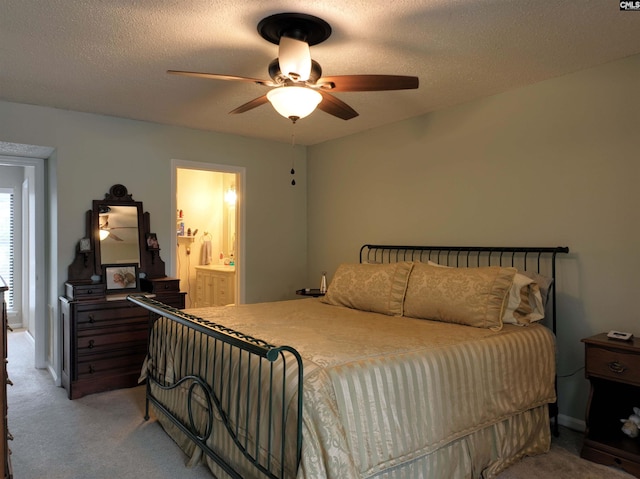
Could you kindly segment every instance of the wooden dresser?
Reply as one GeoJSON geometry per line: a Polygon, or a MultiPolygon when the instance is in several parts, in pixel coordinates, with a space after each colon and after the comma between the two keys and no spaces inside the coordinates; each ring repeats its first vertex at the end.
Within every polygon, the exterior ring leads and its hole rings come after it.
{"type": "Polygon", "coordinates": [[[633,407],[640,407],[640,339],[635,338],[631,341],[623,341],[610,339],[604,333],[581,340],[585,343],[585,371],[591,385],[586,417],[587,426],[581,456],[586,459],[606,465],[619,467],[640,478],[640,438],[630,438],[621,431],[622,424],[620,419],[629,417],[633,412],[633,407]]]}
{"type": "MultiPolygon", "coordinates": [[[[62,383],[70,399],[75,399],[88,394],[137,385],[147,348],[149,321],[148,311],[126,300],[126,295],[105,296],[103,285],[83,282],[77,283],[68,282],[66,285],[67,295],[60,298],[60,309],[63,331],[63,348],[62,383]]],[[[143,288],[155,299],[176,308],[184,309],[185,295],[179,289],[179,280],[170,278],[161,278],[145,282],[143,288]]]]}
{"type": "Polygon", "coordinates": [[[196,288],[195,307],[222,306],[235,303],[235,266],[219,265],[215,266],[196,266],[196,288]]]}
{"type": "Polygon", "coordinates": [[[2,391],[0,394],[0,409],[2,412],[2,424],[0,427],[0,455],[3,461],[3,478],[8,479],[13,478],[13,474],[10,457],[11,452],[8,446],[8,440],[10,436],[7,420],[7,396],[6,392],[7,384],[11,384],[7,372],[7,332],[8,328],[7,319],[7,312],[4,294],[8,289],[4,284],[2,278],[0,278],[0,302],[2,306],[2,323],[1,327],[2,331],[2,371],[0,375],[2,378],[2,391]]]}
{"type": "Polygon", "coordinates": [[[88,394],[137,385],[146,353],[149,324],[148,311],[126,300],[128,294],[146,294],[163,303],[183,310],[185,303],[185,293],[180,291],[179,280],[165,276],[165,262],[160,258],[160,247],[156,233],[152,233],[149,213],[144,212],[142,202],[134,201],[124,184],[112,185],[102,200],[93,200],[93,208],[85,213],[85,237],[78,240],[74,262],[68,267],[68,279],[64,286],[64,295],[59,298],[59,309],[63,340],[61,381],[71,400],[88,394]]]}

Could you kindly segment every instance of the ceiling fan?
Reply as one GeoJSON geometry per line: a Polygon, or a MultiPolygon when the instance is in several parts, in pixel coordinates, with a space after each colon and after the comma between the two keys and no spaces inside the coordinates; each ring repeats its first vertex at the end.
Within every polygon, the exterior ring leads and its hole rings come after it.
{"type": "Polygon", "coordinates": [[[111,239],[117,241],[122,241],[124,240],[112,232],[112,230],[117,228],[110,228],[108,220],[109,216],[108,214],[101,214],[100,217],[99,231],[100,235],[100,240],[102,241],[107,239],[111,239]]]}
{"type": "Polygon", "coordinates": [[[265,80],[240,76],[186,71],[168,70],[169,74],[220,80],[250,82],[272,88],[267,93],[246,103],[231,111],[231,114],[243,113],[270,101],[278,113],[294,122],[311,114],[316,108],[344,120],[348,120],[358,116],[357,111],[330,93],[338,92],[378,91],[412,89],[418,88],[419,82],[418,78],[413,76],[364,74],[358,75],[322,76],[322,68],[317,62],[311,59],[309,47],[325,41],[331,34],[332,30],[327,22],[315,16],[298,13],[279,13],[262,19],[258,24],[258,32],[264,39],[279,46],[278,57],[269,64],[268,69],[271,80],[265,80]]]}

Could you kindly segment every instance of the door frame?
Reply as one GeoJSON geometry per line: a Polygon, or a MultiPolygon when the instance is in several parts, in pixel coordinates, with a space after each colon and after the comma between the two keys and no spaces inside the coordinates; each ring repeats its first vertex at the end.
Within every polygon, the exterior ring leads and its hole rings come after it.
{"type": "MultiPolygon", "coordinates": [[[[171,159],[171,180],[170,217],[174,217],[177,210],[177,169],[189,169],[222,173],[229,173],[236,174],[236,190],[237,196],[235,212],[236,216],[236,237],[238,252],[236,260],[236,273],[235,278],[236,304],[245,303],[245,203],[244,199],[245,195],[246,169],[245,167],[171,159]]],[[[177,278],[177,241],[170,241],[170,253],[172,261],[170,275],[177,278]]],[[[176,236],[175,223],[172,223],[171,237],[176,236]]]]}
{"type": "MultiPolygon", "coordinates": [[[[35,367],[41,369],[47,367],[47,325],[52,319],[45,309],[47,284],[45,246],[46,242],[45,223],[45,158],[8,156],[0,154],[0,165],[23,167],[28,188],[29,204],[23,204],[23,216],[27,221],[27,225],[23,224],[23,229],[27,232],[28,238],[23,238],[23,271],[27,271],[28,279],[28,288],[23,288],[23,305],[28,304],[28,311],[23,310],[22,324],[28,331],[32,332],[35,343],[35,367]]],[[[50,351],[53,366],[56,351],[50,351]]],[[[24,194],[21,190],[15,194],[24,194]]]]}

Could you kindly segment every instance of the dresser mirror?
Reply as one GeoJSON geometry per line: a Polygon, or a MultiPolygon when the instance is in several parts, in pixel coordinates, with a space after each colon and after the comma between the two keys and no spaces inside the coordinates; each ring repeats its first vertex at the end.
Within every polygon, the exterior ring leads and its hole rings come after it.
{"type": "Polygon", "coordinates": [[[86,237],[80,241],[76,250],[76,259],[69,268],[69,280],[91,280],[95,282],[103,282],[105,278],[101,278],[105,265],[115,265],[119,264],[136,265],[141,277],[160,278],[165,276],[164,264],[159,255],[160,249],[156,241],[152,247],[147,246],[147,238],[155,238],[155,234],[150,232],[150,224],[149,213],[144,212],[142,202],[133,200],[126,187],[116,183],[105,195],[103,200],[93,200],[92,209],[86,213],[86,237]]]}
{"type": "Polygon", "coordinates": [[[93,210],[94,223],[93,228],[93,237],[96,244],[96,260],[100,265],[109,264],[125,263],[130,264],[134,263],[140,266],[141,239],[142,207],[140,202],[134,205],[119,205],[113,202],[104,202],[94,201],[93,210]]]}

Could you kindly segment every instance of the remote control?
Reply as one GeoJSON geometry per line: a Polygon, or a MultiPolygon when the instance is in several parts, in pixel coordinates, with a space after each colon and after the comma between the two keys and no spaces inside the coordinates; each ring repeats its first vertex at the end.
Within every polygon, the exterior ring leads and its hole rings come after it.
{"type": "Polygon", "coordinates": [[[631,333],[612,330],[607,333],[608,338],[625,341],[631,340],[633,338],[633,334],[631,333]]]}

